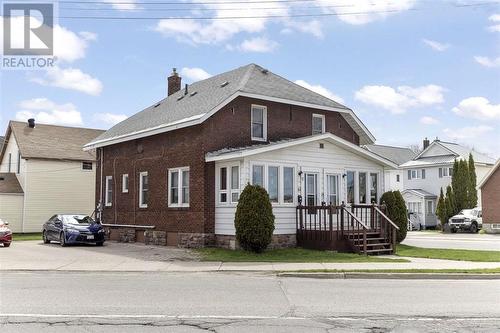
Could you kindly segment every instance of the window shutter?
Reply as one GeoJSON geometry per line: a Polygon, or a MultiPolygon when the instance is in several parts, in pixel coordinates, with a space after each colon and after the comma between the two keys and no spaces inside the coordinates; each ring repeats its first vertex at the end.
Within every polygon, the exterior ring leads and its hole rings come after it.
{"type": "Polygon", "coordinates": [[[411,180],[411,170],[408,170],[408,180],[411,180]]]}
{"type": "Polygon", "coordinates": [[[425,169],[422,169],[422,179],[425,179],[425,169]]]}
{"type": "Polygon", "coordinates": [[[439,178],[442,178],[443,176],[443,169],[441,168],[439,168],[439,178]]]}

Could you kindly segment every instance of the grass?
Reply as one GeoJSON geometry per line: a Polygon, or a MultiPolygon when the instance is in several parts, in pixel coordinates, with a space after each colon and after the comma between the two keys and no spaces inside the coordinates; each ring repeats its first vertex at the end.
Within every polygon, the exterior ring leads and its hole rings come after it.
{"type": "MultiPolygon", "coordinates": [[[[362,270],[347,270],[325,269],[298,270],[292,272],[299,273],[424,273],[449,273],[472,274],[496,274],[500,273],[500,268],[486,268],[482,269],[392,269],[362,270]]],[[[293,271],[282,271],[282,273],[290,273],[293,271]]]]}
{"type": "Polygon", "coordinates": [[[14,233],[13,236],[13,241],[18,241],[37,240],[42,240],[42,234],[40,233],[14,233]]]}
{"type": "Polygon", "coordinates": [[[258,254],[242,250],[232,250],[216,248],[205,248],[196,250],[204,261],[240,262],[282,262],[305,263],[334,262],[343,263],[350,262],[354,263],[363,262],[408,262],[407,260],[401,259],[393,259],[370,256],[366,256],[349,253],[342,253],[327,251],[310,250],[299,248],[279,249],[267,250],[262,253],[258,254]]]}
{"type": "Polygon", "coordinates": [[[396,252],[397,256],[437,259],[441,259],[465,261],[484,262],[500,262],[500,251],[485,251],[473,250],[451,249],[445,249],[423,248],[399,244],[396,252]]]}

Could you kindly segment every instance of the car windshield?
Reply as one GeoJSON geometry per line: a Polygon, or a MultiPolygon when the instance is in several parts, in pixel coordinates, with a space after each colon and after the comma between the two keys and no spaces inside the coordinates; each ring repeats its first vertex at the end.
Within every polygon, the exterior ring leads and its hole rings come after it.
{"type": "Polygon", "coordinates": [[[64,223],[69,224],[77,224],[75,225],[82,224],[90,224],[94,222],[92,218],[88,216],[84,215],[62,215],[62,219],[64,223]]]}
{"type": "Polygon", "coordinates": [[[459,214],[460,215],[471,215],[472,210],[470,209],[463,209],[465,210],[461,210],[459,214]]]}

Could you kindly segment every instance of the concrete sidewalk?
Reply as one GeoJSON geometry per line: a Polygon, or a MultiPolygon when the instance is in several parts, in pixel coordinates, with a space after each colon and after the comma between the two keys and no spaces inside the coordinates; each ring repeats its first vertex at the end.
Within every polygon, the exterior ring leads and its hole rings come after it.
{"type": "MultiPolygon", "coordinates": [[[[136,244],[124,244],[109,242],[103,247],[81,246],[62,248],[56,244],[44,245],[39,241],[25,241],[13,243],[10,248],[0,248],[0,271],[97,271],[148,272],[191,272],[244,271],[267,272],[309,270],[375,270],[410,269],[471,269],[500,268],[500,262],[475,262],[412,258],[405,258],[411,262],[351,263],[252,263],[202,262],[192,251],[176,248],[148,246],[136,244]]],[[[402,258],[394,256],[385,256],[389,258],[402,258]]]]}

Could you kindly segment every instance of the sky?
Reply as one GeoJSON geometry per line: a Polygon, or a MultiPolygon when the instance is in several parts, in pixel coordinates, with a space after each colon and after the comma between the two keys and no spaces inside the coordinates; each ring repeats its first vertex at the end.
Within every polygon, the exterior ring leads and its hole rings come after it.
{"type": "Polygon", "coordinates": [[[351,108],[375,136],[379,144],[402,146],[422,144],[423,137],[461,143],[496,158],[500,158],[500,1],[364,0],[187,0],[183,1],[149,0],[104,0],[100,3],[66,3],[62,0],[58,4],[56,25],[54,31],[56,66],[50,69],[28,70],[1,70],[0,95],[0,133],[4,133],[9,120],[25,120],[33,116],[40,123],[45,123],[106,129],[164,98],[167,92],[166,80],[175,66],[186,84],[251,63],[256,63],[288,79],[333,99],[351,108]],[[113,17],[122,19],[98,19],[94,17],[113,17]]]}

